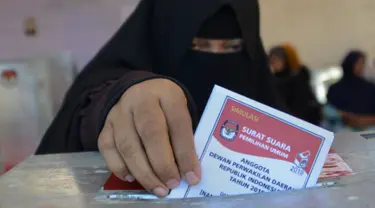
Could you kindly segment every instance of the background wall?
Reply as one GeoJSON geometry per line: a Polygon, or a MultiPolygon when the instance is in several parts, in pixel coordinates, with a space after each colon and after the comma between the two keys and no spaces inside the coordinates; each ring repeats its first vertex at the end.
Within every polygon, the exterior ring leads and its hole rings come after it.
{"type": "Polygon", "coordinates": [[[339,62],[348,49],[355,48],[360,48],[368,52],[371,57],[375,57],[375,27],[372,21],[375,20],[375,0],[269,0],[260,0],[262,11],[262,34],[266,46],[270,46],[277,43],[286,41],[291,42],[297,46],[302,57],[310,66],[319,67],[331,66],[339,62]]]}
{"type": "Polygon", "coordinates": [[[18,57],[40,56],[47,55],[64,51],[72,51],[75,58],[77,59],[79,67],[83,66],[113,34],[131,11],[136,3],[136,0],[34,0],[0,0],[0,59],[6,59],[18,57]],[[23,33],[23,20],[28,16],[35,16],[38,24],[39,32],[38,36],[34,38],[25,37],[23,33]]]}
{"type": "MultiPolygon", "coordinates": [[[[14,0],[0,0],[0,59],[6,59],[23,57],[47,55],[63,51],[72,51],[78,62],[79,67],[83,66],[97,51],[100,47],[116,30],[133,9],[138,0],[14,0]],[[23,33],[23,20],[28,16],[35,16],[39,27],[39,35],[35,38],[26,38],[23,33]]],[[[269,47],[280,42],[291,42],[297,46],[304,61],[312,67],[322,67],[334,65],[338,62],[345,51],[350,48],[357,47],[362,48],[372,55],[375,55],[375,28],[371,22],[375,17],[375,0],[316,0],[312,1],[306,0],[260,0],[262,12],[262,32],[265,45],[269,47]]]]}

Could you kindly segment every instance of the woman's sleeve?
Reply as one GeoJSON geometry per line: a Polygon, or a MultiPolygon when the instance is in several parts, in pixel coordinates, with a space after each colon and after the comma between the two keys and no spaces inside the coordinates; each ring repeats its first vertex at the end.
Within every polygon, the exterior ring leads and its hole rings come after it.
{"type": "Polygon", "coordinates": [[[138,83],[148,80],[158,78],[164,78],[169,79],[179,85],[184,91],[188,101],[188,105],[193,121],[196,122],[195,110],[193,100],[184,86],[174,79],[159,75],[146,71],[140,71],[124,70],[124,75],[117,79],[109,80],[94,87],[87,89],[78,96],[68,92],[67,96],[61,109],[46,132],[38,149],[35,154],[45,154],[90,151],[98,151],[97,140],[108,114],[111,109],[118,101],[124,92],[130,87],[138,83]]]}
{"type": "Polygon", "coordinates": [[[80,83],[76,81],[66,95],[64,102],[60,110],[47,130],[35,154],[46,154],[72,152],[89,151],[97,149],[97,138],[101,128],[101,124],[104,120],[111,107],[115,104],[123,92],[131,86],[142,81],[156,77],[158,76],[150,72],[142,71],[134,71],[123,69],[123,75],[106,81],[98,85],[89,87],[79,93],[75,93],[75,88],[80,83]]]}

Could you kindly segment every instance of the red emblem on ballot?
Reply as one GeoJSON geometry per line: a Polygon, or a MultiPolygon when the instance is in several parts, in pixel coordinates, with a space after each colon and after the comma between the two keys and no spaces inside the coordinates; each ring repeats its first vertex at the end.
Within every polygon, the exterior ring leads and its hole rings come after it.
{"type": "Polygon", "coordinates": [[[310,155],[311,155],[310,151],[306,151],[304,152],[298,153],[295,158],[294,162],[296,166],[303,169],[306,168],[309,160],[310,155]]]}
{"type": "Polygon", "coordinates": [[[1,73],[1,83],[7,86],[11,86],[16,84],[17,80],[17,73],[15,69],[6,69],[8,70],[3,70],[1,73]]]}
{"type": "Polygon", "coordinates": [[[220,134],[223,139],[231,141],[234,140],[238,133],[239,129],[239,125],[235,122],[230,120],[226,120],[221,127],[220,134]]]}

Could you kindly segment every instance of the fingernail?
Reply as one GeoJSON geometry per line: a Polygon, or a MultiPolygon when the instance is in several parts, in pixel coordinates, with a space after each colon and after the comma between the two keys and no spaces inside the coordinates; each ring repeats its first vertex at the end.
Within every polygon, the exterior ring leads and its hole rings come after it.
{"type": "Polygon", "coordinates": [[[153,194],[159,197],[164,197],[168,195],[169,194],[169,190],[164,188],[158,187],[153,190],[153,194]]]}
{"type": "Polygon", "coordinates": [[[193,172],[189,172],[185,174],[185,178],[189,185],[197,185],[195,184],[199,183],[199,179],[197,175],[193,172]]]}
{"type": "Polygon", "coordinates": [[[135,178],[131,175],[127,175],[126,177],[125,175],[125,180],[128,182],[134,182],[135,180],[135,178]]]}
{"type": "Polygon", "coordinates": [[[170,180],[165,184],[167,185],[169,189],[174,189],[178,187],[179,185],[179,181],[176,180],[176,179],[172,179],[170,180]]]}

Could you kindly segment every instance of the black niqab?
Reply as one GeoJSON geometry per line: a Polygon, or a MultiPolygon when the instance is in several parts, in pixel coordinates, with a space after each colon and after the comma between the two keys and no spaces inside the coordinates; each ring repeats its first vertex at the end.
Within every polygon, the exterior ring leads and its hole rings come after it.
{"type": "MultiPolygon", "coordinates": [[[[234,0],[230,1],[212,0],[207,0],[203,1],[199,0],[142,0],[134,12],[113,37],[100,51],[84,69],[75,84],[80,83],[82,88],[94,85],[104,79],[110,79],[117,76],[122,73],[121,68],[127,67],[136,70],[146,70],[158,73],[172,72],[178,70],[177,66],[182,59],[188,48],[191,46],[192,40],[197,34],[205,20],[216,12],[224,5],[230,5],[236,13],[236,17],[241,28],[243,40],[245,40],[246,50],[252,60],[263,58],[264,54],[262,43],[260,38],[259,17],[259,6],[257,0],[234,0]],[[97,74],[101,75],[100,79],[97,74]]],[[[256,74],[259,68],[255,67],[251,70],[253,76],[249,77],[251,82],[256,81],[256,74]]]]}
{"type": "MultiPolygon", "coordinates": [[[[249,86],[249,82],[251,75],[252,63],[246,50],[229,53],[212,53],[197,51],[189,49],[185,53],[178,65],[178,72],[170,76],[174,77],[186,86],[194,99],[196,106],[198,115],[202,114],[213,87],[216,84],[246,96],[251,96],[251,89],[249,86]]],[[[196,35],[196,37],[208,39],[223,39],[228,40],[242,38],[241,29],[236,17],[234,10],[229,6],[223,6],[204,21],[200,29],[196,35]]]]}

